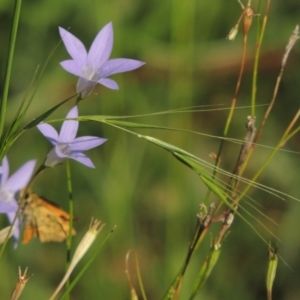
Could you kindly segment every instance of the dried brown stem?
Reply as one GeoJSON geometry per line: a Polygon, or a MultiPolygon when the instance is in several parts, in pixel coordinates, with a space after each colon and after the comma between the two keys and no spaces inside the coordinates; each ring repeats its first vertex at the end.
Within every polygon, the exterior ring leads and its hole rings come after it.
{"type": "MultiPolygon", "coordinates": [[[[249,117],[249,121],[247,126],[248,130],[244,140],[236,166],[234,170],[233,174],[238,176],[241,174],[241,170],[243,170],[244,164],[249,154],[253,148],[251,148],[251,145],[255,144],[259,137],[267,119],[274,104],[278,91],[278,90],[286,63],[289,54],[295,43],[299,38],[299,26],[297,25],[290,38],[286,47],[283,57],[279,74],[276,83],[271,103],[270,104],[263,119],[262,123],[256,135],[255,134],[255,126],[254,128],[255,117],[249,117]]],[[[223,236],[230,226],[232,222],[227,223],[227,219],[231,220],[231,215],[235,213],[233,210],[229,210],[224,218],[224,221],[222,225],[221,229],[215,242],[215,245],[219,245],[223,236]]],[[[237,204],[233,201],[236,197],[236,189],[240,181],[232,178],[230,186],[232,190],[231,197],[235,209],[237,209],[237,204]]],[[[244,37],[244,43],[245,41],[245,35],[244,37]]]]}
{"type": "Polygon", "coordinates": [[[274,105],[277,95],[279,87],[282,77],[283,73],[286,63],[288,57],[291,50],[299,38],[299,27],[297,24],[296,26],[290,37],[286,47],[285,52],[283,56],[281,64],[280,71],[277,78],[276,83],[274,90],[272,99],[268,108],[264,116],[261,124],[257,132],[257,134],[253,142],[255,144],[259,138],[265,124],[274,105]]]}
{"type": "Polygon", "coordinates": [[[238,186],[239,182],[238,177],[251,147],[255,134],[256,130],[255,125],[255,117],[248,116],[248,122],[246,126],[247,130],[237,161],[236,165],[233,172],[233,175],[230,180],[231,193],[230,197],[232,200],[232,205],[235,209],[231,209],[225,212],[223,219],[222,225],[214,244],[215,247],[220,247],[221,241],[224,235],[230,227],[234,219],[234,215],[236,210],[238,209],[238,205],[235,201],[236,197],[236,190],[238,186]]]}
{"type": "Polygon", "coordinates": [[[23,291],[24,288],[27,282],[30,278],[33,275],[27,276],[27,272],[28,268],[26,266],[26,268],[23,275],[22,276],[21,269],[19,266],[19,275],[18,280],[12,293],[11,300],[15,300],[19,299],[20,296],[23,291]]]}
{"type": "Polygon", "coordinates": [[[217,236],[217,237],[214,242],[214,247],[219,248],[220,248],[221,242],[222,239],[225,234],[230,227],[234,220],[234,217],[235,211],[238,208],[236,206],[236,209],[234,210],[232,210],[228,211],[228,212],[223,219],[222,225],[220,230],[217,236]]]}
{"type": "Polygon", "coordinates": [[[175,295],[172,299],[177,299],[178,298],[182,280],[192,255],[196,248],[200,238],[202,234],[206,231],[210,224],[215,210],[215,204],[213,203],[212,202],[207,212],[206,208],[202,205],[200,205],[201,210],[203,210],[203,207],[205,211],[204,216],[202,212],[197,215],[197,223],[193,240],[190,244],[188,250],[183,267],[182,268],[178,277],[178,281],[176,282],[175,291],[175,295]]]}

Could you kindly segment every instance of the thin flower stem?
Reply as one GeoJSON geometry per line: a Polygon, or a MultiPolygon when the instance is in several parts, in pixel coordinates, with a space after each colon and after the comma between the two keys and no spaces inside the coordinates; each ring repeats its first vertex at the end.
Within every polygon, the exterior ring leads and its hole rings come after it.
{"type": "MultiPolygon", "coordinates": [[[[258,30],[258,36],[256,45],[256,49],[254,63],[253,76],[252,83],[252,87],[251,108],[251,116],[255,116],[256,99],[257,85],[257,79],[258,69],[260,54],[261,47],[267,22],[267,21],[270,5],[271,0],[267,1],[266,11],[263,20],[261,30],[260,32],[259,19],[260,18],[257,18],[258,30]]],[[[260,1],[258,5],[258,9],[260,9],[262,1],[260,1]]]]}
{"type": "MultiPolygon", "coordinates": [[[[245,8],[242,3],[239,1],[243,9],[243,14],[242,12],[243,20],[243,43],[242,56],[240,70],[238,78],[236,85],[234,96],[232,100],[230,111],[227,119],[223,135],[226,137],[228,133],[230,125],[233,115],[236,104],[242,78],[244,71],[245,62],[247,45],[247,40],[248,32],[250,28],[252,20],[253,15],[254,17],[254,12],[250,5],[251,5],[251,1],[249,0],[248,4],[245,8]]],[[[217,161],[219,158],[218,156],[217,161]]]]}
{"type": "MultiPolygon", "coordinates": [[[[298,126],[298,127],[286,136],[285,137],[282,143],[284,144],[282,144],[283,146],[286,142],[287,141],[297,134],[300,130],[300,126],[298,126]]],[[[298,113],[298,115],[300,111],[299,109],[298,113]]]]}
{"type": "MultiPolygon", "coordinates": [[[[277,78],[276,84],[274,90],[272,99],[270,104],[266,112],[262,122],[258,131],[252,143],[255,144],[260,136],[267,119],[275,102],[279,86],[282,76],[288,55],[293,47],[295,43],[299,38],[299,29],[297,25],[292,34],[286,47],[286,50],[283,57],[279,74],[277,78]]],[[[269,157],[270,161],[278,150],[285,143],[287,134],[291,129],[291,127],[294,125],[293,120],[290,125],[286,131],[287,133],[283,135],[279,143],[272,153],[269,157]]],[[[258,44],[258,47],[260,47],[264,33],[266,25],[269,8],[270,0],[269,0],[267,4],[266,11],[261,32],[260,37],[258,44]]],[[[240,173],[237,175],[242,175],[243,172],[252,154],[254,147],[252,147],[248,153],[246,159],[245,157],[245,162],[241,168],[240,173]]],[[[269,160],[268,159],[262,167],[261,172],[260,170],[257,175],[258,177],[267,165],[269,160]]],[[[244,193],[239,197],[238,201],[246,194],[244,193]]],[[[254,109],[252,105],[252,113],[254,113],[254,109]]],[[[251,104],[255,106],[255,101],[251,104]]],[[[258,56],[256,62],[258,65],[258,56]]],[[[251,183],[248,187],[250,188],[252,185],[251,183]]],[[[254,176],[254,180],[258,179],[254,176]]],[[[259,51],[258,49],[257,55],[259,51]]],[[[256,90],[256,88],[252,91],[256,90]]],[[[255,73],[254,76],[255,79],[255,73]]],[[[297,117],[294,118],[297,119],[297,117]]]]}
{"type": "MultiPolygon", "coordinates": [[[[68,236],[67,241],[67,253],[66,270],[68,270],[70,265],[71,259],[72,236],[73,228],[73,220],[74,212],[73,203],[73,199],[72,184],[71,173],[70,160],[68,159],[67,158],[66,163],[67,182],[69,197],[69,207],[70,223],[70,227],[68,236]]],[[[70,284],[70,279],[68,279],[66,283],[66,287],[68,288],[70,284]]],[[[67,299],[69,299],[69,292],[67,295],[67,299]]]]}
{"type": "Polygon", "coordinates": [[[141,292],[143,300],[147,300],[147,298],[144,287],[140,270],[139,261],[137,252],[133,249],[131,249],[127,252],[126,257],[126,261],[125,263],[126,267],[125,272],[130,286],[131,292],[132,295],[136,295],[135,289],[131,278],[130,273],[129,262],[130,254],[133,253],[135,260],[135,265],[138,279],[139,285],[141,292]]]}
{"type": "Polygon", "coordinates": [[[260,127],[258,130],[257,135],[254,141],[254,143],[258,140],[271,111],[273,107],[278,93],[279,85],[280,85],[283,74],[283,73],[288,56],[295,43],[299,38],[299,26],[297,25],[291,35],[286,47],[286,49],[282,59],[281,65],[279,73],[277,77],[276,84],[274,89],[272,98],[269,106],[264,116],[260,127]]]}
{"type": "Polygon", "coordinates": [[[178,299],[182,281],[191,258],[198,245],[200,240],[205,234],[210,225],[215,208],[215,204],[212,202],[208,210],[204,204],[200,206],[200,213],[197,214],[197,222],[192,240],[189,245],[186,257],[184,262],[179,272],[176,276],[169,288],[167,292],[162,299],[167,300],[171,299],[173,300],[178,299]]]}
{"type": "MultiPolygon", "coordinates": [[[[253,141],[253,145],[257,144],[257,142],[261,134],[265,124],[275,103],[279,87],[282,77],[287,58],[296,41],[299,39],[299,29],[298,25],[297,25],[291,35],[286,47],[286,49],[282,59],[280,70],[278,74],[271,101],[266,111],[260,126],[255,137],[253,141]]],[[[243,171],[247,165],[247,164],[249,160],[252,155],[254,149],[254,145],[250,150],[246,159],[246,161],[240,174],[241,176],[243,172],[243,171]]],[[[290,125],[291,126],[293,125],[292,121],[290,125]]],[[[287,132],[289,132],[289,129],[287,129],[287,132]]],[[[266,16],[267,14],[269,12],[266,12],[266,16]]],[[[267,6],[267,10],[269,9],[267,6]]],[[[283,142],[284,138],[282,138],[283,142]]]]}
{"type": "MultiPolygon", "coordinates": [[[[245,62],[247,45],[247,38],[248,32],[251,26],[252,18],[255,15],[253,10],[251,7],[251,0],[249,0],[246,7],[239,1],[242,7],[243,12],[238,22],[238,24],[243,16],[243,37],[242,56],[240,70],[233,98],[231,104],[230,110],[228,115],[223,133],[223,139],[220,144],[217,155],[216,160],[215,167],[220,160],[222,151],[224,145],[225,139],[228,135],[229,128],[231,123],[232,119],[236,106],[237,98],[239,91],[244,71],[245,62]]],[[[209,188],[205,197],[205,201],[208,201],[211,192],[209,188]]],[[[212,179],[214,179],[216,174],[216,170],[214,170],[212,175],[212,179]]],[[[218,211],[219,207],[215,210],[218,211]]]]}
{"type": "MultiPolygon", "coordinates": [[[[247,37],[249,29],[251,25],[252,17],[254,16],[254,12],[251,7],[251,1],[249,0],[247,6],[245,7],[244,8],[243,4],[239,1],[243,9],[243,12],[238,22],[239,23],[241,19],[242,16],[244,20],[243,29],[243,43],[242,56],[240,70],[238,78],[236,85],[234,96],[232,100],[230,109],[226,122],[223,134],[223,138],[226,138],[228,134],[229,129],[232,119],[234,111],[236,106],[237,98],[244,71],[245,61],[246,55],[247,37]]],[[[216,160],[216,164],[215,165],[219,162],[224,144],[224,140],[222,140],[219,147],[216,160]]],[[[211,192],[209,189],[205,198],[208,199],[211,192]]],[[[212,175],[212,180],[215,176],[215,170],[212,175]]]]}
{"type": "MultiPolygon", "coordinates": [[[[230,111],[224,128],[223,137],[227,137],[229,129],[232,119],[233,115],[236,105],[238,95],[244,71],[245,62],[247,45],[247,40],[248,32],[250,28],[253,16],[255,15],[253,10],[251,7],[251,0],[249,0],[246,7],[239,1],[243,9],[243,43],[242,56],[240,70],[238,78],[236,85],[234,96],[232,100],[230,111]]],[[[250,118],[249,121],[253,126],[250,128],[249,135],[241,149],[240,155],[238,159],[237,164],[235,168],[234,173],[239,173],[242,166],[245,161],[248,152],[252,144],[253,139],[255,130],[253,130],[255,118],[256,117],[250,118]]],[[[235,210],[238,208],[234,204],[234,208],[230,209],[224,218],[221,229],[219,233],[217,238],[214,243],[214,248],[219,249],[221,245],[221,241],[223,237],[226,232],[230,227],[233,221],[234,217],[235,210]]],[[[201,270],[199,275],[200,279],[196,286],[194,291],[190,299],[193,299],[196,293],[201,286],[202,282],[209,276],[211,270],[218,259],[219,255],[219,251],[217,251],[215,256],[214,262],[208,272],[205,272],[208,270],[205,265],[203,271],[201,270]]],[[[224,139],[220,144],[216,161],[216,166],[219,161],[224,143],[224,139]]],[[[232,194],[235,194],[235,189],[238,182],[235,180],[231,182],[232,186],[232,194]]],[[[213,174],[213,178],[216,176],[213,174]]]]}
{"type": "Polygon", "coordinates": [[[293,132],[295,132],[299,131],[299,125],[291,134],[290,132],[292,128],[293,128],[300,117],[300,109],[298,109],[297,114],[296,112],[295,116],[290,123],[285,132],[283,138],[287,140],[288,139],[290,138],[290,135],[294,135],[293,132]]]}
{"type": "Polygon", "coordinates": [[[8,94],[10,82],[12,67],[14,52],[16,40],[19,21],[21,8],[22,0],[16,0],[15,2],[14,15],[13,21],[10,38],[9,45],[9,49],[7,61],[7,64],[5,72],[5,78],[3,90],[2,99],[0,105],[1,105],[0,112],[0,138],[2,139],[3,130],[4,126],[6,110],[6,107],[8,98],[8,94]]]}
{"type": "Polygon", "coordinates": [[[206,257],[205,261],[202,266],[194,284],[193,290],[191,295],[188,300],[191,300],[195,298],[199,290],[206,280],[210,275],[210,274],[218,260],[221,252],[220,248],[219,248],[215,246],[211,246],[210,252],[209,252],[207,257],[206,257]]]}

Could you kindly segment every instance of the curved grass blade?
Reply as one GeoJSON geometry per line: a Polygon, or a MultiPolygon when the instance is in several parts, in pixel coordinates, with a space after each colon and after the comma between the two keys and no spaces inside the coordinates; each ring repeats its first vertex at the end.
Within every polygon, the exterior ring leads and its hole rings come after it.
{"type": "Polygon", "coordinates": [[[23,128],[24,130],[29,129],[37,125],[43,121],[49,116],[56,110],[65,103],[77,96],[77,94],[74,95],[66,99],[61,102],[44,113],[32,121],[23,128]]]}

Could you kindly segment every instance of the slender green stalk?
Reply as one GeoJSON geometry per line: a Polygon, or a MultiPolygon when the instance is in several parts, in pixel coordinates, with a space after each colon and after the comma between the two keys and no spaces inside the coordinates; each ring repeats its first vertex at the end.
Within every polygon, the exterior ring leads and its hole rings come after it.
{"type": "MultiPolygon", "coordinates": [[[[244,72],[245,61],[246,57],[246,52],[247,40],[248,32],[251,26],[252,18],[255,15],[253,10],[250,5],[252,1],[249,1],[247,7],[244,7],[240,1],[241,7],[242,5],[243,12],[237,24],[239,24],[240,20],[243,19],[243,31],[244,35],[243,38],[242,55],[240,69],[235,89],[234,96],[232,100],[230,109],[225,125],[223,133],[223,138],[227,138],[230,126],[236,106],[237,98],[239,92],[240,86],[244,72]]],[[[224,144],[224,139],[220,143],[220,144],[215,162],[215,167],[218,164],[221,156],[224,144]]],[[[212,191],[208,190],[205,198],[206,202],[209,198],[211,192],[212,191]]],[[[212,179],[214,179],[216,174],[216,170],[212,174],[212,179]]]]}
{"type": "MultiPolygon", "coordinates": [[[[71,259],[72,236],[73,228],[73,218],[74,214],[73,201],[73,195],[71,173],[70,161],[68,158],[66,162],[67,184],[69,197],[69,207],[70,221],[70,225],[68,237],[66,242],[67,248],[67,253],[66,270],[68,270],[70,265],[71,259]]],[[[66,283],[66,287],[68,288],[70,284],[70,279],[68,279],[66,283]]],[[[67,295],[67,299],[69,299],[69,292],[67,295]]]]}
{"type": "Polygon", "coordinates": [[[126,255],[126,272],[125,270],[131,289],[131,293],[133,300],[136,296],[137,298],[136,294],[132,281],[130,274],[129,267],[129,260],[131,252],[134,254],[136,271],[140,289],[142,296],[143,300],[147,300],[146,292],[145,291],[142,278],[140,269],[139,260],[137,252],[133,249],[130,249],[126,255]]]}
{"type": "Polygon", "coordinates": [[[220,248],[216,247],[217,246],[212,246],[207,258],[206,259],[196,279],[196,281],[194,285],[192,293],[189,299],[190,300],[194,299],[201,286],[202,286],[210,275],[210,274],[218,260],[221,252],[220,253],[220,248]]]}
{"type": "MultiPolygon", "coordinates": [[[[268,14],[270,6],[270,0],[268,0],[266,10],[263,21],[261,29],[261,32],[260,30],[259,21],[260,23],[259,19],[257,19],[258,29],[258,36],[256,46],[257,44],[255,55],[254,66],[253,73],[252,88],[251,109],[251,116],[255,116],[256,99],[257,85],[257,79],[258,67],[262,42],[267,22],[268,14]]],[[[258,5],[258,10],[260,10],[261,4],[261,0],[258,5]]]]}
{"type": "Polygon", "coordinates": [[[7,64],[5,72],[5,78],[1,103],[0,114],[0,138],[2,139],[3,130],[4,126],[6,110],[8,95],[9,88],[11,75],[13,59],[16,40],[19,21],[21,8],[22,0],[16,0],[15,2],[14,15],[13,21],[10,38],[9,45],[9,49],[7,61],[7,64]]]}

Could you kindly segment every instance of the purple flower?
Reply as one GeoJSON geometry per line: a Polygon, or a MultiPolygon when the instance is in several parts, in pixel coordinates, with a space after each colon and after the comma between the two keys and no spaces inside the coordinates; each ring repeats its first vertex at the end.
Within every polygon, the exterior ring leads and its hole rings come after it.
{"type": "MultiPolygon", "coordinates": [[[[2,162],[1,172],[0,177],[0,213],[6,213],[11,223],[14,220],[16,212],[18,209],[18,203],[15,198],[15,194],[19,191],[26,187],[29,181],[32,176],[36,162],[35,160],[29,161],[17,170],[14,174],[9,177],[9,165],[7,157],[5,156],[2,162]]],[[[17,219],[14,225],[15,225],[14,236],[17,241],[19,238],[19,220],[17,219]]]]}
{"type": "MultiPolygon", "coordinates": [[[[48,154],[45,162],[45,166],[53,167],[61,162],[67,158],[73,159],[83,164],[88,167],[94,168],[95,167],[91,160],[84,154],[82,152],[98,146],[104,143],[107,139],[91,136],[86,136],[75,138],[77,133],[79,121],[75,120],[67,120],[63,122],[61,130],[59,134],[57,132],[50,124],[42,123],[37,126],[41,133],[51,142],[54,147],[48,154]]],[[[69,112],[66,118],[78,118],[78,109],[76,105],[69,112]]]]}
{"type": "Polygon", "coordinates": [[[140,67],[145,63],[137,60],[122,58],[108,60],[111,54],[113,43],[113,32],[112,23],[110,22],[100,30],[93,42],[88,53],[85,47],[79,39],[64,29],[60,27],[59,28],[60,35],[65,46],[72,59],[73,60],[67,60],[60,63],[65,70],[79,77],[76,90],[78,93],[81,92],[81,96],[84,97],[88,96],[92,91],[95,85],[98,83],[115,90],[119,89],[118,84],[113,80],[107,77],[114,74],[130,71],[140,67]]]}

